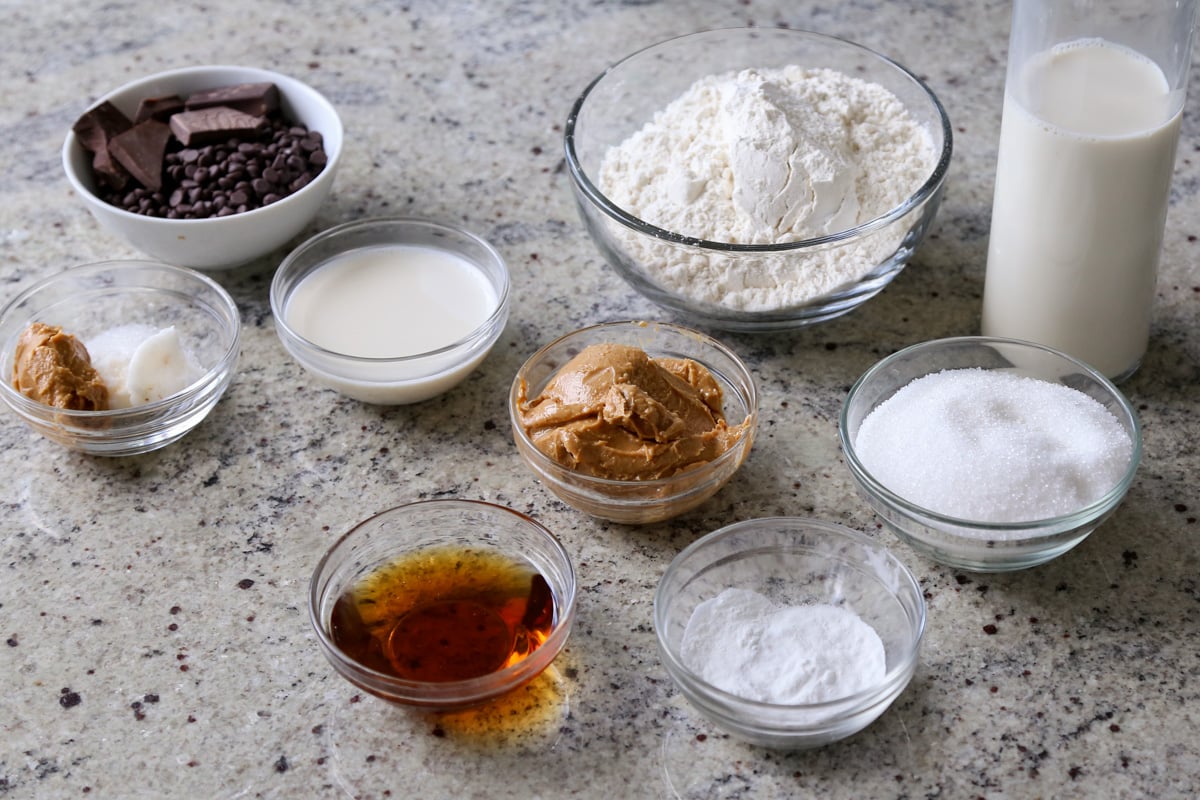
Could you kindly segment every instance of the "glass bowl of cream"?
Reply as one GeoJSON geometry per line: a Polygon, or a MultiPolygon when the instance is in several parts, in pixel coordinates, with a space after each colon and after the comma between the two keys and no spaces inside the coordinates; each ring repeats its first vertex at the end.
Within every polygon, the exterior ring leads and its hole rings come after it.
{"type": "Polygon", "coordinates": [[[509,273],[503,258],[488,242],[465,230],[426,219],[382,218],[348,222],[315,235],[290,253],[276,270],[269,293],[277,333],[284,347],[307,372],[323,384],[347,396],[371,404],[391,405],[421,402],[448,391],[468,376],[486,357],[506,325],[509,306],[509,273]]]}
{"type": "Polygon", "coordinates": [[[858,732],[882,715],[905,689],[915,671],[926,622],[926,610],[921,588],[907,567],[875,539],[836,524],[811,519],[782,517],[745,520],[709,533],[683,550],[667,567],[654,597],[653,619],[663,665],[680,692],[698,712],[722,730],[743,741],[777,749],[805,749],[823,746],[858,732]]]}
{"type": "Polygon", "coordinates": [[[148,261],[108,261],[74,267],[51,275],[17,295],[0,312],[0,398],[37,432],[65,447],[93,455],[124,456],[147,452],[169,445],[196,427],[214,407],[233,379],[240,348],[240,318],[236,304],[224,288],[207,276],[185,268],[148,261]]]}
{"type": "Polygon", "coordinates": [[[592,516],[628,525],[661,522],[697,508],[725,486],[747,458],[757,431],[757,387],[745,362],[724,344],[698,331],[666,322],[619,321],[585,327],[551,341],[527,359],[513,379],[508,404],[514,442],[525,463],[545,487],[569,505],[592,516]]]}
{"type": "Polygon", "coordinates": [[[867,503],[891,531],[921,554],[954,568],[984,572],[1012,571],[1040,565],[1073,549],[1115,511],[1132,483],[1141,457],[1142,437],[1134,409],[1113,383],[1092,367],[1049,347],[1017,340],[971,336],[918,343],[886,357],[864,373],[847,393],[840,416],[839,433],[845,462],[867,503]]]}
{"type": "Polygon", "coordinates": [[[598,75],[575,102],[564,127],[566,161],[582,221],[607,262],[637,291],[687,323],[723,330],[760,331],[791,329],[825,321],[849,312],[881,291],[906,265],[934,221],[951,157],[952,133],[949,119],[934,93],[912,72],[883,55],[842,39],[798,30],[737,27],[676,37],[633,54],[598,75]]]}

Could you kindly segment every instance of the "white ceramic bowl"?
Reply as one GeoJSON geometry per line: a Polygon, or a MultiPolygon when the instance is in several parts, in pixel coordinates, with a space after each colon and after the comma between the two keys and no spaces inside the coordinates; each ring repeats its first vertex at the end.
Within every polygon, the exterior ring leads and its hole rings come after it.
{"type": "Polygon", "coordinates": [[[350,222],[328,229],[303,243],[285,258],[276,272],[269,292],[278,337],[287,350],[305,370],[320,382],[352,398],[372,404],[391,405],[421,402],[448,391],[464,379],[483,361],[502,332],[507,321],[509,305],[509,274],[503,258],[488,242],[464,230],[428,220],[379,218],[350,222]],[[497,303],[492,312],[475,329],[459,340],[429,352],[399,357],[363,357],[330,350],[306,338],[288,322],[288,309],[295,292],[304,279],[334,258],[361,249],[391,246],[411,246],[441,250],[475,267],[491,286],[497,303]]]}
{"type": "Polygon", "coordinates": [[[692,706],[719,727],[745,742],[783,749],[804,749],[822,746],[854,734],[879,717],[906,688],[915,670],[926,621],[926,609],[921,588],[909,570],[882,545],[863,534],[832,523],[800,518],[762,518],[736,523],[704,536],[683,550],[669,565],[660,582],[654,600],[654,623],[663,662],[670,677],[692,706]],[[777,606],[833,605],[851,611],[875,631],[884,645],[885,673],[877,684],[841,698],[810,704],[765,703],[733,694],[705,681],[680,657],[684,633],[696,606],[730,588],[749,590],[765,596],[777,606]]]}
{"type": "Polygon", "coordinates": [[[90,108],[107,100],[132,119],[142,98],[175,94],[185,95],[201,90],[242,83],[273,82],[279,89],[282,109],[286,117],[322,134],[327,158],[326,166],[307,186],[273,204],[238,214],[204,219],[166,219],[135,214],[108,203],[96,196],[90,156],[72,131],[67,133],[62,152],[63,168],[72,187],[99,224],[127,241],[135,248],[162,262],[203,270],[228,269],[268,254],[298,235],[313,218],[332,187],[343,147],[343,125],[335,109],[318,91],[294,78],[264,69],[234,66],[199,66],[168,71],[135,80],[101,97],[90,108]]]}
{"type": "Polygon", "coordinates": [[[1133,481],[1142,451],[1142,436],[1134,409],[1113,383],[1089,366],[1058,351],[1029,342],[989,337],[958,337],[915,344],[883,359],[862,375],[847,394],[840,417],[839,434],[846,463],[863,496],[890,530],[920,553],[955,568],[983,572],[1013,571],[1038,565],[1060,556],[1081,542],[1116,509],[1133,481]],[[854,445],[863,421],[872,411],[913,380],[935,373],[955,369],[997,370],[1066,386],[1086,394],[1110,411],[1133,442],[1123,476],[1104,496],[1072,513],[1046,519],[991,523],[954,517],[927,509],[887,488],[862,462],[854,445]]]}
{"type": "Polygon", "coordinates": [[[240,318],[235,302],[221,286],[204,274],[178,267],[146,261],[112,261],[75,267],[52,275],[23,291],[0,311],[0,398],[35,431],[65,447],[92,455],[123,456],[151,451],[169,445],[199,425],[219,400],[233,378],[240,347],[240,318]],[[159,329],[174,325],[184,346],[204,372],[203,376],[181,391],[157,401],[129,408],[100,411],[63,410],[37,402],[17,391],[12,384],[14,350],[21,333],[33,322],[56,325],[84,341],[112,328],[135,323],[159,329]]]}
{"type": "Polygon", "coordinates": [[[587,87],[575,103],[565,124],[565,154],[579,212],[593,240],[610,265],[636,290],[689,324],[726,330],[759,331],[790,329],[826,321],[850,311],[877,294],[904,268],[930,228],[939,206],[952,151],[952,128],[943,107],[928,86],[906,68],[871,49],[837,38],[799,30],[760,28],[737,28],[707,31],[674,38],[639,51],[608,68],[587,87]],[[896,96],[930,136],[934,157],[929,171],[902,203],[855,227],[816,238],[781,244],[736,244],[704,240],[648,223],[610,199],[600,187],[600,166],[607,152],[638,130],[700,78],[751,68],[780,68],[790,65],[829,69],[882,86],[896,96]],[[861,261],[861,277],[785,307],[746,310],[729,300],[711,301],[663,282],[663,267],[693,271],[692,287],[729,273],[729,293],[762,283],[765,275],[802,284],[821,280],[830,258],[861,261]]]}

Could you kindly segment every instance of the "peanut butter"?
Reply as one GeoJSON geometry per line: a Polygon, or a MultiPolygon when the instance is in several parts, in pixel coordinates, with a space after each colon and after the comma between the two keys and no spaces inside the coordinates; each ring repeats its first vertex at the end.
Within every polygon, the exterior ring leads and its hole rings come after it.
{"type": "Polygon", "coordinates": [[[12,381],[14,388],[32,400],[54,407],[71,410],[105,410],[108,405],[108,389],[92,364],[87,348],[77,338],[58,327],[34,322],[22,333],[16,346],[12,381]]]}
{"type": "Polygon", "coordinates": [[[561,368],[536,398],[528,401],[524,384],[519,387],[519,410],[521,423],[537,448],[563,466],[597,477],[620,480],[651,480],[668,477],[711,461],[733,446],[745,432],[745,423],[730,427],[722,412],[722,389],[708,370],[691,359],[652,358],[639,348],[615,344],[590,345],[561,368]]]}

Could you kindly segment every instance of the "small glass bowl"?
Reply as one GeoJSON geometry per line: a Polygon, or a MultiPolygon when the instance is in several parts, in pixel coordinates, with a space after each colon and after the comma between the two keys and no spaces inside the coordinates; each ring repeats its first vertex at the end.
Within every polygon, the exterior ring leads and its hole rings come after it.
{"type": "Polygon", "coordinates": [[[587,230],[608,262],[636,291],[689,323],[711,328],[752,332],[791,329],[822,322],[849,312],[880,292],[905,266],[931,226],[939,206],[952,151],[952,128],[944,109],[930,88],[905,67],[860,45],[829,36],[792,29],[736,28],[706,31],[678,37],[636,52],[598,75],[575,102],[565,125],[565,154],[578,208],[587,230]],[[601,164],[609,149],[621,143],[702,77],[753,68],[775,68],[790,65],[828,68],[881,85],[895,95],[931,136],[936,162],[926,178],[901,205],[854,228],[809,240],[773,245],[741,245],[703,240],[660,228],[636,217],[609,199],[597,184],[601,164]],[[831,251],[854,252],[857,260],[875,264],[854,284],[838,287],[800,304],[776,310],[740,310],[728,304],[709,303],[663,286],[648,267],[653,260],[693,265],[699,276],[730,270],[753,279],[756,274],[809,274],[815,281],[827,268],[819,262],[831,251]]]}
{"type": "Polygon", "coordinates": [[[44,279],[18,295],[0,311],[0,396],[30,427],[60,445],[92,455],[125,456],[148,452],[169,445],[196,427],[214,407],[233,378],[240,347],[240,317],[234,301],[223,288],[207,276],[183,268],[147,261],[107,261],[71,268],[44,279]],[[101,411],[79,411],[59,409],[34,401],[17,391],[12,384],[16,344],[22,332],[34,321],[56,326],[84,341],[117,326],[136,323],[160,329],[173,326],[179,331],[184,347],[206,373],[186,389],[161,400],[129,408],[101,411]]]}
{"type": "Polygon", "coordinates": [[[1050,561],[1079,544],[1116,509],[1131,484],[1141,457],[1142,437],[1134,409],[1113,383],[1093,368],[1054,349],[1028,342],[983,336],[949,338],[917,344],[890,355],[869,369],[851,388],[845,400],[839,422],[839,435],[846,463],[864,498],[890,530],[920,553],[949,566],[970,571],[993,572],[1020,570],[1050,561]],[[1105,496],[1072,514],[1046,519],[1007,523],[987,523],[942,515],[910,502],[882,485],[862,464],[853,446],[862,422],[870,412],[913,380],[939,371],[966,368],[999,370],[1063,385],[1081,391],[1111,411],[1133,442],[1128,466],[1123,477],[1105,496]]]}
{"type": "Polygon", "coordinates": [[[464,230],[429,220],[398,218],[381,218],[348,222],[323,231],[300,245],[283,260],[274,276],[269,294],[279,340],[298,363],[321,383],[352,398],[371,404],[391,405],[421,402],[444,393],[462,381],[483,361],[502,332],[508,319],[510,290],[509,272],[503,258],[488,242],[464,230]],[[287,323],[287,308],[293,292],[305,277],[337,256],[354,250],[393,245],[419,246],[444,251],[459,257],[478,269],[492,286],[498,301],[494,310],[476,329],[458,341],[427,353],[395,358],[367,358],[330,351],[306,339],[287,323]]]}
{"type": "Polygon", "coordinates": [[[522,459],[547,488],[567,504],[592,516],[627,524],[644,524],[662,521],[683,514],[704,502],[726,484],[748,456],[757,430],[757,389],[751,374],[740,358],[723,344],[698,331],[669,323],[634,321],[604,323],[578,330],[549,343],[531,356],[517,372],[510,391],[508,407],[514,440],[522,459]],[[726,421],[732,427],[749,421],[737,443],[709,463],[666,478],[640,481],[617,480],[595,477],[564,467],[537,448],[520,421],[519,401],[523,385],[527,399],[536,397],[565,363],[591,344],[612,343],[636,346],[652,357],[690,358],[708,369],[722,388],[726,421]]]}
{"type": "Polygon", "coordinates": [[[132,119],[141,100],[246,83],[273,82],[279,90],[282,109],[287,118],[322,134],[327,163],[320,173],[302,189],[270,205],[242,213],[205,219],[168,219],[132,213],[106,202],[95,193],[96,184],[91,167],[91,159],[73,131],[68,131],[62,149],[62,165],[71,186],[96,220],[105,228],[125,239],[131,245],[156,260],[206,271],[225,270],[270,254],[296,236],[311,222],[331,190],[340,161],[344,130],[340,117],[330,102],[312,87],[287,75],[251,67],[210,65],[175,69],[138,78],[102,96],[92,107],[107,100],[132,119]]]}
{"type": "Polygon", "coordinates": [[[381,512],[356,525],[333,544],[317,564],[310,583],[309,614],[323,653],[339,674],[356,687],[396,704],[433,711],[465,708],[492,700],[533,680],[547,668],[563,648],[570,633],[576,610],[576,577],[570,558],[556,537],[533,519],[504,507],[480,501],[432,500],[403,505],[381,512]],[[508,667],[477,678],[439,682],[408,681],[373,669],[351,658],[336,645],[331,636],[332,615],[337,599],[366,575],[403,555],[446,545],[497,553],[531,565],[546,581],[553,595],[554,619],[550,636],[524,659],[508,667]]]}
{"type": "Polygon", "coordinates": [[[915,671],[926,622],[926,610],[921,588],[909,570],[884,547],[867,536],[832,523],[800,518],[763,518],[739,522],[712,532],[691,544],[672,561],[660,581],[654,599],[654,623],[663,664],[673,681],[693,707],[718,727],[743,741],[779,749],[817,748],[856,733],[878,718],[904,690],[915,671]],[[785,705],[748,700],[718,688],[697,676],[679,657],[684,633],[696,607],[729,587],[759,592],[780,606],[833,605],[853,612],[876,631],[885,648],[886,674],[878,685],[832,701],[800,705],[785,705]]]}

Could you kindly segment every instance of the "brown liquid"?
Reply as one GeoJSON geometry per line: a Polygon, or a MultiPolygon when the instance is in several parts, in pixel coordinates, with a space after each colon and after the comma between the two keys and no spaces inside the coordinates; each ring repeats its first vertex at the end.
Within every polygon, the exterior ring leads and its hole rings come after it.
{"type": "Polygon", "coordinates": [[[492,552],[456,547],[429,548],[397,559],[368,574],[338,599],[332,611],[331,638],[348,657],[374,670],[407,680],[446,682],[483,676],[523,660],[547,639],[554,625],[554,597],[545,579],[530,564],[492,552]]]}

